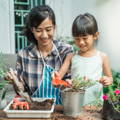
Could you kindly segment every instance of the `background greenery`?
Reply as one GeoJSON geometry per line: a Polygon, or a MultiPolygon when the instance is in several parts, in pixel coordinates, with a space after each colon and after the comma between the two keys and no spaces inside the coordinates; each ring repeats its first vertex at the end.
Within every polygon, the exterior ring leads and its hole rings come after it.
{"type": "Polygon", "coordinates": [[[0,53],[0,98],[3,99],[4,99],[7,91],[7,87],[6,89],[5,86],[8,82],[4,80],[4,76],[7,71],[7,64],[6,66],[5,61],[2,53],[0,53]]]}

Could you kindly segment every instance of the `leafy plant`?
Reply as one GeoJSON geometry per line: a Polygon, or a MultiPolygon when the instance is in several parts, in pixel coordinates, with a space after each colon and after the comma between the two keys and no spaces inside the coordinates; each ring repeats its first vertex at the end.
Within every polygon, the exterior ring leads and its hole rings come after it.
{"type": "Polygon", "coordinates": [[[75,77],[72,81],[72,89],[76,91],[79,90],[84,90],[89,87],[90,87],[96,83],[97,82],[93,82],[89,79],[84,78],[86,77],[75,77]]]}
{"type": "Polygon", "coordinates": [[[79,49],[74,43],[74,41],[72,37],[66,36],[65,37],[61,36],[56,38],[58,39],[64,43],[68,43],[68,44],[72,45],[74,51],[80,50],[79,49]]]}
{"type": "Polygon", "coordinates": [[[2,89],[1,100],[5,99],[6,93],[7,93],[7,89],[4,88],[2,89]]]}
{"type": "Polygon", "coordinates": [[[6,71],[6,67],[3,55],[4,54],[0,53],[0,78],[3,78],[5,74],[6,71]]]}
{"type": "Polygon", "coordinates": [[[2,90],[2,89],[8,82],[4,80],[3,80],[1,81],[0,82],[0,90],[2,90]]]}
{"type": "Polygon", "coordinates": [[[3,93],[0,92],[1,99],[4,99],[6,94],[7,89],[4,88],[5,86],[8,82],[3,79],[4,76],[7,70],[7,65],[5,63],[4,58],[2,53],[0,53],[0,89],[2,92],[3,93]]]}
{"type": "MultiPolygon", "coordinates": [[[[85,89],[90,87],[96,84],[97,81],[93,81],[89,79],[85,80],[87,79],[84,77],[76,77],[72,82],[72,89],[75,91],[81,90],[85,90],[85,89]]],[[[102,94],[102,91],[98,93],[97,96],[96,100],[95,100],[88,104],[90,106],[96,106],[96,109],[98,106],[98,108],[102,106],[103,103],[101,99],[100,98],[102,94]]]]}
{"type": "Polygon", "coordinates": [[[116,111],[120,112],[120,104],[119,106],[120,100],[120,73],[113,71],[112,70],[113,78],[113,84],[109,86],[104,88],[103,91],[104,93],[103,98],[104,100],[108,100],[109,103],[111,103],[116,111]]]}

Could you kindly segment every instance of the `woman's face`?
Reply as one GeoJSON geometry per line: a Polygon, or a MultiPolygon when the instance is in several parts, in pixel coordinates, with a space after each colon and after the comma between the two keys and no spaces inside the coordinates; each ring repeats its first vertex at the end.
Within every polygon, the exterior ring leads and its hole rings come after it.
{"type": "Polygon", "coordinates": [[[32,32],[34,35],[34,36],[38,43],[38,45],[43,47],[51,45],[52,43],[54,33],[55,27],[52,23],[52,21],[48,18],[46,18],[37,28],[33,27],[32,32]]]}

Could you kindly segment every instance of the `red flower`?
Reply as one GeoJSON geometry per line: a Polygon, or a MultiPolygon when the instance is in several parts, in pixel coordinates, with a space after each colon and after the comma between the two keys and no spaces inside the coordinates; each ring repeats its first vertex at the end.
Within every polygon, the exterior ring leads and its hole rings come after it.
{"type": "Polygon", "coordinates": [[[113,92],[117,95],[120,94],[120,90],[116,90],[113,92]]]}
{"type": "Polygon", "coordinates": [[[108,100],[108,96],[107,95],[103,95],[103,99],[106,100],[108,100]]]}

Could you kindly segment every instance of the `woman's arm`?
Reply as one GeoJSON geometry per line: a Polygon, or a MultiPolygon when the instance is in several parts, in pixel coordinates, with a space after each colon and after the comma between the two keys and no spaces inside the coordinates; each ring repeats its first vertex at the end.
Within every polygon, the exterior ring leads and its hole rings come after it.
{"type": "Polygon", "coordinates": [[[69,53],[66,57],[59,71],[58,71],[60,78],[61,80],[67,72],[70,66],[71,62],[71,60],[74,54],[73,53],[69,53]]]}
{"type": "Polygon", "coordinates": [[[113,81],[111,69],[110,68],[108,56],[106,54],[102,53],[103,65],[103,70],[104,76],[100,79],[100,83],[101,83],[105,86],[107,86],[111,84],[112,84],[113,81]]]}

